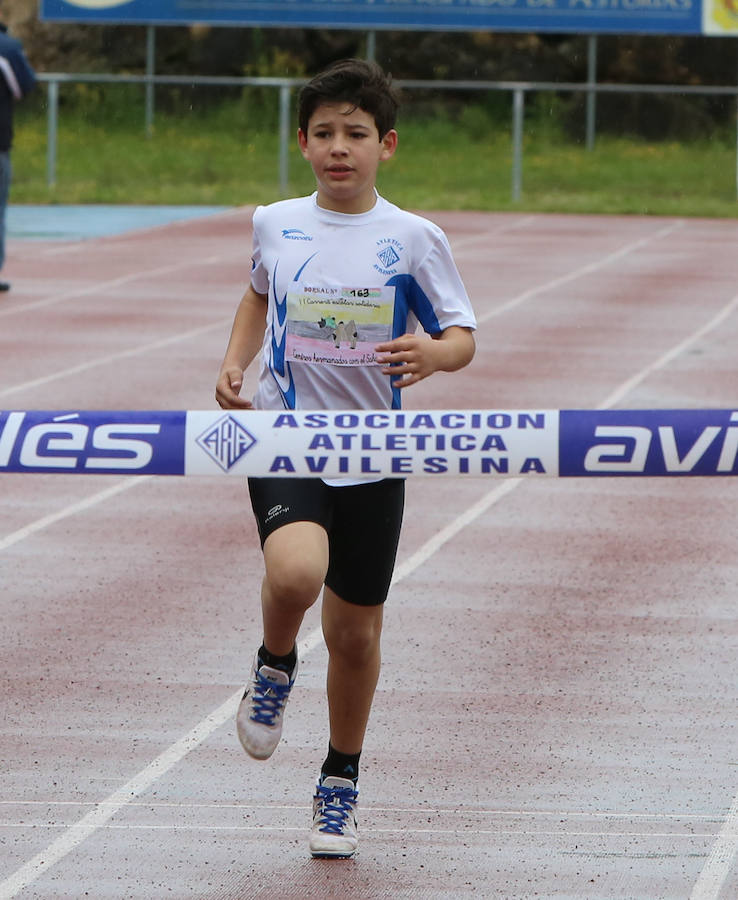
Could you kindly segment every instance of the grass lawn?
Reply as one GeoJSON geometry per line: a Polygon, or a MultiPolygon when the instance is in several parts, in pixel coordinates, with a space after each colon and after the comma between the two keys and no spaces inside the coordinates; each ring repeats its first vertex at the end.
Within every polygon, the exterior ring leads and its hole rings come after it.
{"type": "MultiPolygon", "coordinates": [[[[421,122],[401,122],[398,154],[380,169],[379,190],[400,206],[417,209],[463,209],[728,217],[737,216],[735,136],[689,143],[648,143],[630,139],[599,136],[592,152],[547,130],[527,129],[524,140],[521,200],[512,202],[512,149],[509,128],[494,125],[468,133],[461,127],[440,117],[421,122]]],[[[55,186],[47,186],[46,118],[40,109],[18,117],[13,155],[14,176],[11,198],[12,203],[241,205],[271,202],[279,197],[277,125],[251,127],[249,115],[235,105],[207,114],[157,114],[153,136],[145,136],[142,115],[86,115],[62,108],[59,120],[55,186]]],[[[289,159],[289,195],[312,192],[312,173],[292,141],[289,159]]]]}

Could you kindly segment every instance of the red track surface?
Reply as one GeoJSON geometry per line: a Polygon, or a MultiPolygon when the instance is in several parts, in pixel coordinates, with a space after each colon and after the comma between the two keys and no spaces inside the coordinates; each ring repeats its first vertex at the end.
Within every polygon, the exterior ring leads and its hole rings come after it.
{"type": "MultiPolygon", "coordinates": [[[[738,546],[735,479],[411,480],[397,579],[387,606],[383,673],[363,757],[359,856],[349,863],[313,861],[307,855],[310,794],[327,742],[323,687],[325,660],[314,610],[304,627],[301,675],[288,711],[283,743],[268,764],[248,760],[236,741],[232,707],[261,635],[258,596],[261,562],[245,488],[232,480],[3,475],[0,532],[0,650],[3,663],[0,824],[0,897],[77,898],[459,898],[732,898],[738,896],[738,770],[736,753],[738,546]]],[[[447,230],[480,319],[477,358],[465,372],[437,376],[406,392],[407,407],[586,408],[726,407],[738,404],[738,224],[712,221],[442,213],[432,217],[447,230]]],[[[249,209],[170,226],[72,244],[14,243],[9,247],[14,290],[0,301],[0,409],[207,409],[235,307],[250,270],[249,209]]]]}

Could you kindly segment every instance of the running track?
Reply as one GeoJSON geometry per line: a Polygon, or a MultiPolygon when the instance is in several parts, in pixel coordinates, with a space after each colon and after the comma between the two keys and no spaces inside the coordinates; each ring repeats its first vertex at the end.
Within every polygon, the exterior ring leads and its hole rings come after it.
{"type": "MultiPolygon", "coordinates": [[[[738,678],[738,538],[735,521],[738,487],[733,479],[412,480],[395,584],[387,607],[383,671],[363,758],[359,855],[351,862],[312,861],[307,854],[310,794],[326,745],[323,648],[313,610],[301,636],[302,671],[288,713],[283,743],[268,764],[249,761],[236,740],[232,714],[259,638],[260,558],[244,486],[235,480],[3,475],[0,529],[1,695],[0,897],[44,898],[394,898],[733,898],[738,896],[738,678]]],[[[480,319],[477,358],[463,373],[435,376],[406,393],[407,407],[584,408],[727,407],[738,402],[738,223],[725,221],[442,213],[432,216],[448,233],[480,319]]],[[[250,209],[239,209],[89,240],[10,240],[8,274],[15,288],[0,300],[0,409],[195,409],[213,406],[213,385],[236,303],[249,274],[250,209]]]]}

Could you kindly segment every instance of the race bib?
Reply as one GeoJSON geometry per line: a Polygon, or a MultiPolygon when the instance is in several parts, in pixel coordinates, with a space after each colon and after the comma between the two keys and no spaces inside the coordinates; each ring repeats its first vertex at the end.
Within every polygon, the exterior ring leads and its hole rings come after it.
{"type": "Polygon", "coordinates": [[[364,366],[377,364],[374,349],[377,344],[391,339],[394,310],[395,288],[390,286],[376,287],[336,287],[298,285],[287,293],[286,360],[314,364],[329,364],[341,366],[364,366]]]}

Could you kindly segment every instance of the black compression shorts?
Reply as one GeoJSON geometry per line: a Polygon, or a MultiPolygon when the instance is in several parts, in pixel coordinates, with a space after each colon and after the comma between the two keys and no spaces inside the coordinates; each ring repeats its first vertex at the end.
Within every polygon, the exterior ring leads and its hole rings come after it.
{"type": "Polygon", "coordinates": [[[299,521],[316,522],[326,530],[329,542],[329,564],[325,584],[340,597],[351,604],[372,606],[384,603],[390,586],[401,528],[404,504],[404,479],[393,479],[339,487],[327,485],[318,478],[282,478],[249,478],[249,491],[262,546],[270,534],[283,525],[299,521]]]}

